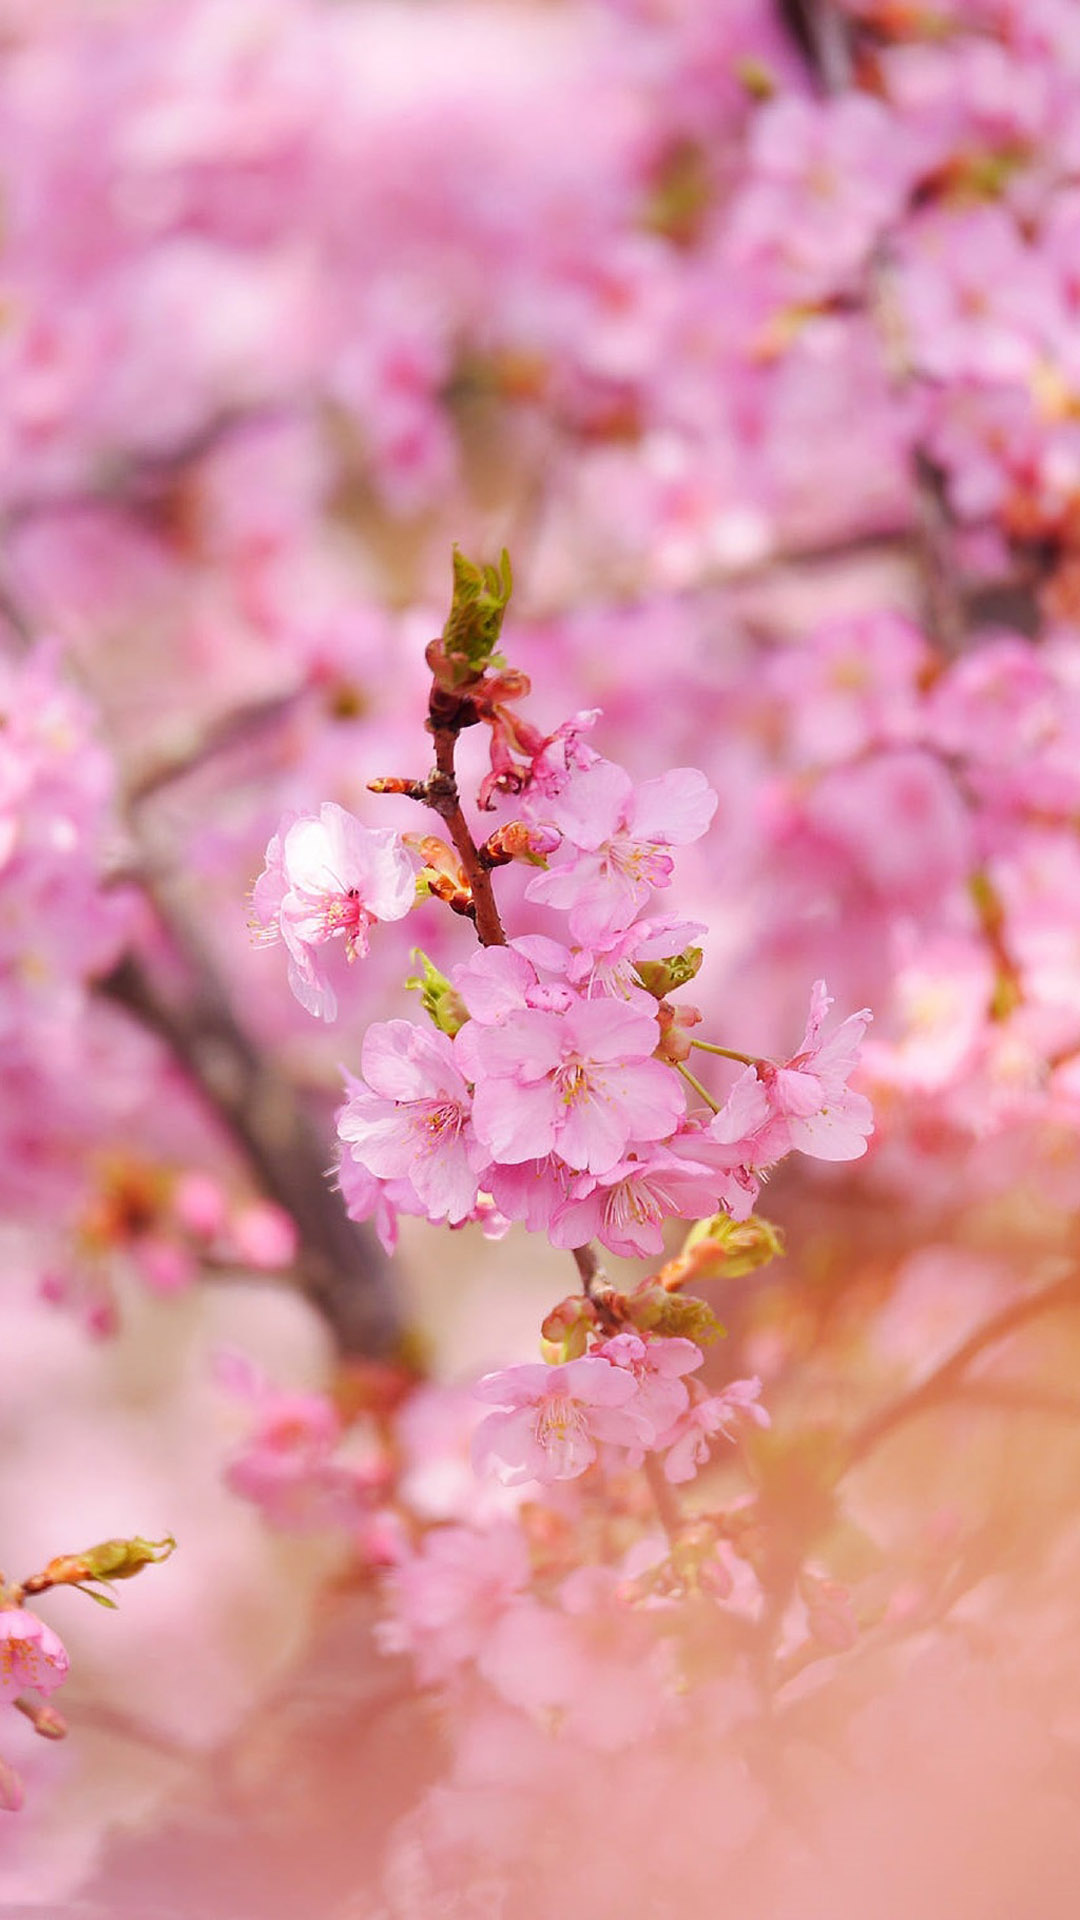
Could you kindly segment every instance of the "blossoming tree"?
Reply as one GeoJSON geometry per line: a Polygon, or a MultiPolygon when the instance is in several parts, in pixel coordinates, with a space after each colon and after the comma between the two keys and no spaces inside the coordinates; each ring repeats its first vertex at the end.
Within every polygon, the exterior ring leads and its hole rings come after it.
{"type": "Polygon", "coordinates": [[[1073,0],[573,0],[559,8],[279,0],[0,0],[3,227],[0,344],[0,1151],[8,1370],[0,1644],[5,1714],[0,1905],[80,1900],[138,1920],[161,1907],[239,1915],[715,1915],[1071,1913],[1076,1871],[1075,1557],[1080,716],[1077,35],[1073,0]],[[71,1596],[170,1557],[109,1617],[71,1596]]]}

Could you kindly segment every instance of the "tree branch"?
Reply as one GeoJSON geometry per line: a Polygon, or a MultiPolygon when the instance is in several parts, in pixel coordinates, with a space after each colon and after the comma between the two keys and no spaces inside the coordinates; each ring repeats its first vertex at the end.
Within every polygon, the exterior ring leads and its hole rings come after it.
{"type": "Polygon", "coordinates": [[[180,998],[167,996],[134,956],[124,958],[98,989],[156,1034],[202,1101],[235,1142],[263,1192],[291,1214],[300,1243],[299,1275],[301,1290],[326,1319],[343,1354],[389,1359],[399,1350],[403,1328],[388,1263],[371,1229],[350,1221],[326,1177],[326,1149],[292,1086],[272,1069],[235,1018],[212,966],[156,902],[167,932],[182,956],[191,985],[180,998]]]}
{"type": "Polygon", "coordinates": [[[427,724],[435,743],[436,776],[428,782],[425,800],[447,826],[470,888],[474,905],[477,936],[485,947],[507,944],[488,870],[481,863],[478,850],[461,807],[455,768],[456,742],[464,726],[472,722],[467,713],[467,698],[456,701],[449,699],[435,683],[432,690],[427,724]]]}
{"type": "Polygon", "coordinates": [[[843,1472],[860,1463],[892,1432],[918,1415],[949,1400],[964,1381],[968,1369],[981,1354],[1005,1340],[1017,1330],[1048,1313],[1080,1306],[1080,1268],[1040,1291],[1013,1302],[975,1329],[961,1345],[920,1383],[892,1401],[860,1424],[848,1441],[843,1472]]]}

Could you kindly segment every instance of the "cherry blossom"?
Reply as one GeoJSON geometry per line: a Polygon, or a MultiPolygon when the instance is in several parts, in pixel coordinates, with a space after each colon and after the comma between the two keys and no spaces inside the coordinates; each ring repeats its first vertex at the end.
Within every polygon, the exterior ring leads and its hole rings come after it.
{"type": "Polygon", "coordinates": [[[357,1084],[338,1118],[338,1133],[354,1160],[378,1181],[407,1181],[429,1217],[457,1224],[470,1214],[477,1199],[477,1177],[489,1156],[473,1126],[470,1096],[459,1043],[438,1032],[425,1032],[404,1021],[391,1021],[369,1028],[362,1051],[363,1083],[357,1084]]]}
{"type": "Polygon", "coordinates": [[[626,928],[653,888],[669,886],[675,862],[666,848],[691,843],[705,833],[716,807],[716,797],[702,773],[683,767],[636,787],[622,768],[597,758],[586,769],[577,771],[554,800],[544,802],[540,817],[554,825],[563,836],[562,846],[527,889],[528,898],[568,911],[571,935],[584,945],[626,928]]]}
{"type": "Polygon", "coordinates": [[[573,1168],[597,1174],[607,1173],[622,1156],[631,1140],[652,1141],[672,1133],[685,1108],[681,1086],[671,1069],[650,1058],[659,1037],[655,1019],[645,1011],[612,1000],[575,1000],[559,1014],[531,1009],[509,1014],[497,1025],[464,1029],[459,1041],[476,1083],[473,1116],[477,1134],[493,1159],[510,1164],[542,1158],[554,1149],[573,1168]]]}
{"type": "Polygon", "coordinates": [[[626,1257],[660,1253],[663,1247],[662,1224],[671,1217],[700,1217],[714,1210],[717,1193],[717,1177],[709,1165],[685,1159],[659,1146],[622,1160],[594,1179],[585,1174],[573,1182],[569,1197],[557,1207],[550,1222],[550,1237],[556,1246],[575,1247],[594,1237],[616,1254],[626,1257]]]}
{"type": "Polygon", "coordinates": [[[284,824],[267,848],[266,867],[256,883],[252,898],[256,924],[265,940],[283,939],[289,954],[289,982],[299,1002],[320,1019],[335,1019],[338,999],[320,964],[318,949],[340,938],[350,961],[369,951],[368,929],[376,920],[391,921],[401,918],[415,903],[414,873],[399,836],[388,829],[369,828],[333,802],[323,802],[318,816],[301,815],[284,824]]]}
{"type": "Polygon", "coordinates": [[[721,1393],[698,1398],[678,1419],[659,1443],[666,1448],[663,1470],[668,1481],[676,1485],[690,1480],[709,1459],[709,1441],[718,1433],[730,1440],[735,1437],[739,1420],[744,1419],[761,1428],[767,1428],[771,1423],[769,1414],[760,1403],[761,1380],[755,1377],[730,1383],[721,1393]]]}
{"type": "Polygon", "coordinates": [[[59,1636],[36,1615],[23,1608],[9,1606],[0,1610],[0,1699],[10,1702],[28,1687],[47,1696],[67,1678],[69,1658],[59,1636]]]}
{"type": "Polygon", "coordinates": [[[498,1410],[486,1416],[475,1432],[472,1454],[478,1471],[493,1470],[505,1484],[516,1485],[528,1480],[553,1481],[576,1479],[597,1459],[597,1442],[607,1441],[632,1447],[641,1433],[631,1404],[638,1396],[638,1382],[633,1371],[600,1357],[586,1357],[556,1366],[521,1364],[483,1377],[474,1388],[479,1396],[496,1403],[498,1410]]]}

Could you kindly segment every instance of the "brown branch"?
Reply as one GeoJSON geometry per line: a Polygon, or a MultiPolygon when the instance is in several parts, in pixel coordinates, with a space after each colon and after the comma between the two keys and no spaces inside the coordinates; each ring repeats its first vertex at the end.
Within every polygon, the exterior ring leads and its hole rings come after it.
{"type": "Polygon", "coordinates": [[[606,1332],[611,1335],[622,1331],[625,1325],[625,1315],[618,1310],[623,1299],[608,1277],[592,1242],[573,1249],[572,1254],[587,1297],[594,1306],[606,1332]]]}
{"type": "Polygon", "coordinates": [[[672,1546],[678,1542],[684,1530],[685,1520],[681,1507],[671,1485],[666,1479],[658,1457],[652,1453],[646,1453],[643,1468],[664,1532],[672,1546]]]}
{"type": "Polygon", "coordinates": [[[232,750],[257,744],[279,727],[281,722],[297,711],[311,690],[306,686],[293,691],[245,704],[207,723],[198,740],[181,752],[161,757],[128,785],[125,797],[129,806],[139,806],[169,786],[178,783],[199,772],[209,763],[232,750]]]}
{"type": "Polygon", "coordinates": [[[326,1177],[326,1146],[300,1103],[296,1090],[269,1065],[234,1015],[212,966],[157,900],[158,913],[188,976],[187,989],[168,997],[135,957],[127,956],[100,985],[100,990],[158,1037],[205,1107],[235,1142],[263,1192],[289,1213],[297,1228],[300,1246],[298,1269],[301,1290],[326,1319],[343,1354],[390,1358],[401,1348],[402,1324],[388,1263],[370,1229],[350,1221],[326,1177]]]}
{"type": "MultiPolygon", "coordinates": [[[[962,651],[969,624],[969,614],[955,562],[943,472],[919,444],[911,448],[911,478],[914,500],[914,548],[921,580],[922,622],[944,655],[951,659],[962,651]]],[[[851,40],[851,23],[830,0],[776,0],[781,21],[826,98],[834,98],[852,89],[856,79],[851,40]]],[[[867,262],[867,306],[884,344],[886,367],[897,387],[903,386],[910,373],[896,347],[886,239],[881,237],[867,262]]]]}
{"type": "Polygon", "coordinates": [[[1080,1268],[1038,1292],[1011,1303],[972,1332],[951,1355],[918,1384],[863,1421],[848,1440],[843,1469],[844,1473],[867,1457],[888,1435],[920,1414],[950,1400],[961,1385],[970,1390],[963,1378],[972,1364],[983,1352],[1001,1343],[1019,1329],[1047,1313],[1080,1306],[1080,1268]]]}
{"type": "Polygon", "coordinates": [[[435,743],[436,775],[427,783],[426,802],[447,825],[472,894],[477,934],[482,945],[487,947],[507,944],[492,885],[490,873],[480,860],[479,852],[461,807],[455,768],[456,742],[462,727],[470,723],[466,700],[451,702],[436,685],[432,690],[428,726],[435,743]]]}

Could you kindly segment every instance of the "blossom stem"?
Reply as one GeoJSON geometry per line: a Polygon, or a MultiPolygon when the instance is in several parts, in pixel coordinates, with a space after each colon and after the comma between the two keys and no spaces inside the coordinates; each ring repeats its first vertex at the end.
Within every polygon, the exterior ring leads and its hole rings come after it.
{"type": "Polygon", "coordinates": [[[759,1063],[758,1057],[712,1043],[697,1039],[692,1039],[690,1044],[694,1047],[714,1055],[729,1059],[742,1064],[756,1067],[759,1063]]]}
{"type": "Polygon", "coordinates": [[[692,1072],[686,1067],[685,1063],[677,1062],[677,1070],[698,1095],[714,1113],[720,1113],[720,1105],[708,1092],[692,1072]]]}
{"type": "Polygon", "coordinates": [[[571,1250],[586,1295],[595,1307],[608,1332],[617,1333],[623,1328],[624,1316],[616,1305],[620,1297],[610,1281],[591,1242],[571,1250]]]}

